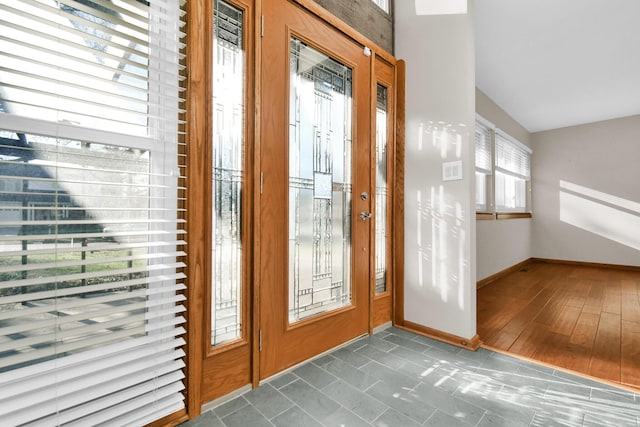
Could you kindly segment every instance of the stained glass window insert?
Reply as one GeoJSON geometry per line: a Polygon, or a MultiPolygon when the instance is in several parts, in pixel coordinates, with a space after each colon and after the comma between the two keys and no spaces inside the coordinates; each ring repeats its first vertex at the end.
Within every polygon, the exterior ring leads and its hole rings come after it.
{"type": "Polygon", "coordinates": [[[211,344],[216,345],[231,341],[241,337],[242,325],[241,297],[242,293],[242,253],[241,236],[244,145],[244,101],[245,53],[243,47],[243,12],[229,4],[220,0],[216,0],[214,9],[213,82],[212,199],[212,285],[211,294],[211,344]]]}
{"type": "Polygon", "coordinates": [[[291,323],[351,304],[351,184],[352,138],[352,70],[344,65],[293,37],[290,41],[289,193],[289,319],[291,323]]]}
{"type": "Polygon", "coordinates": [[[387,253],[387,238],[388,232],[387,228],[388,204],[387,171],[387,141],[388,95],[387,88],[379,84],[377,85],[376,108],[376,194],[375,227],[375,286],[376,294],[380,294],[387,291],[386,265],[387,253]]]}

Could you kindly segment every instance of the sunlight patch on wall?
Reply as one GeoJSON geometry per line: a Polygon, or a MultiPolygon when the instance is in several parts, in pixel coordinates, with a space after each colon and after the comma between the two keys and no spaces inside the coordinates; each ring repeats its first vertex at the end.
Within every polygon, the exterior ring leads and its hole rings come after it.
{"type": "Polygon", "coordinates": [[[560,216],[561,221],[623,245],[640,250],[640,203],[625,199],[589,188],[561,180],[559,196],[560,216]]]}
{"type": "Polygon", "coordinates": [[[430,134],[432,146],[436,148],[440,151],[440,155],[442,159],[447,159],[451,154],[457,158],[461,158],[462,154],[462,134],[452,124],[448,124],[442,121],[437,122],[429,121],[425,129],[423,122],[419,125],[419,150],[422,150],[423,138],[423,134],[430,134]]]}

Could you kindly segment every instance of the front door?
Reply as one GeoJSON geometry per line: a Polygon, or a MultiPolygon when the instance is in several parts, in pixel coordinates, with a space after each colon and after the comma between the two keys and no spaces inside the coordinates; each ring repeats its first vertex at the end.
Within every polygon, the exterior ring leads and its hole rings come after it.
{"type": "Polygon", "coordinates": [[[259,247],[259,372],[262,379],[367,332],[369,328],[371,236],[372,217],[371,174],[371,57],[365,55],[363,47],[295,4],[285,0],[265,2],[261,61],[260,180],[259,247]]]}

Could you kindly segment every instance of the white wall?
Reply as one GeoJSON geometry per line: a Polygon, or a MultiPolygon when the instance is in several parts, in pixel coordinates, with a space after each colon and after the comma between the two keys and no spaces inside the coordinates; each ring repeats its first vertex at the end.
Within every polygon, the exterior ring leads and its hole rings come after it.
{"type": "Polygon", "coordinates": [[[477,244],[476,248],[477,254],[477,281],[481,280],[502,271],[531,257],[532,219],[509,219],[505,220],[477,220],[477,244]]]}
{"type": "Polygon", "coordinates": [[[534,211],[532,252],[534,257],[590,262],[640,266],[640,115],[537,133],[532,134],[533,156],[533,183],[534,211]]]}
{"type": "MultiPolygon", "coordinates": [[[[508,268],[531,257],[532,250],[531,245],[532,219],[511,219],[507,220],[477,220],[477,247],[477,280],[481,280],[508,268]]],[[[476,111],[483,117],[527,146],[531,146],[531,134],[482,92],[476,88],[476,111]]],[[[537,207],[534,200],[533,210],[537,207]]],[[[532,175],[536,173],[534,168],[532,175]]]]}
{"type": "Polygon", "coordinates": [[[395,3],[395,28],[396,56],[405,60],[407,69],[406,93],[405,223],[405,320],[465,338],[472,338],[476,333],[474,143],[473,137],[475,116],[474,37],[471,6],[473,2],[469,1],[469,13],[464,15],[430,16],[416,16],[413,1],[402,0],[395,3]],[[462,160],[463,180],[442,182],[442,163],[462,160]]]}

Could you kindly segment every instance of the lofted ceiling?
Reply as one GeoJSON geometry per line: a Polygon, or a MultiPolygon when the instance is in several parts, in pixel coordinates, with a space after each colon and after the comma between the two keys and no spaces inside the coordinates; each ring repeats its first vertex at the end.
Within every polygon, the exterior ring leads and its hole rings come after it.
{"type": "Polygon", "coordinates": [[[640,0],[474,0],[476,68],[476,86],[529,131],[533,132],[640,114],[640,0]]]}

